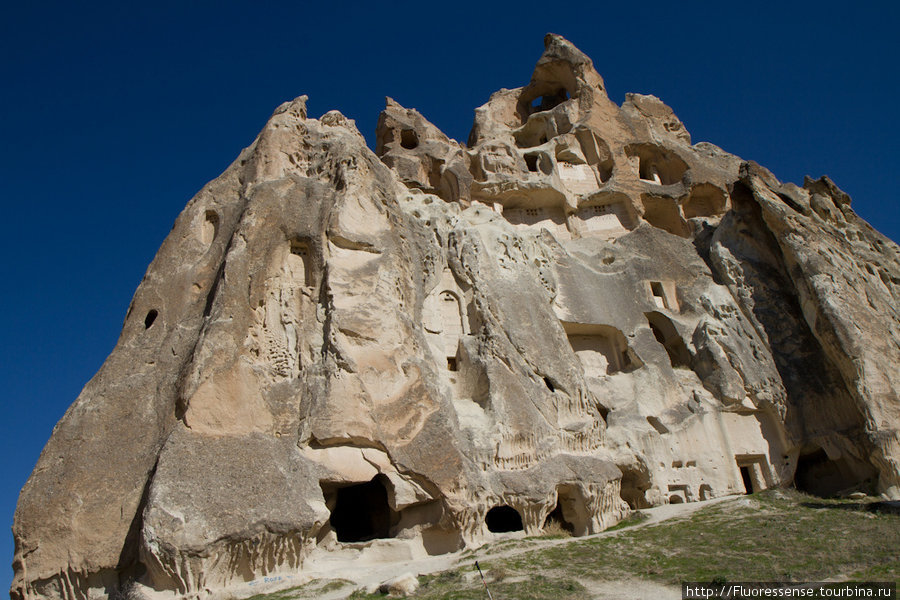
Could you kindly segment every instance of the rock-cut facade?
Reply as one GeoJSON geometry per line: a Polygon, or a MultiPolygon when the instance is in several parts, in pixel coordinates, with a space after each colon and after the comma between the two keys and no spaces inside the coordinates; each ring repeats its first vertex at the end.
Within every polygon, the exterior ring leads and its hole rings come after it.
{"type": "Polygon", "coordinates": [[[477,546],[506,531],[539,532],[551,521],[578,535],[600,532],[635,509],[791,485],[823,496],[858,491],[900,497],[900,248],[854,214],[848,197],[827,176],[798,185],[779,182],[767,169],[692,138],[670,108],[653,96],[629,95],[620,107],[611,101],[589,58],[560,36],[550,35],[528,85],[498,91],[478,110],[466,145],[448,138],[420,114],[388,98],[372,152],[352,122],[336,111],[308,119],[304,96],[279,106],[253,144],[185,206],[136,291],[114,351],[59,422],[21,494],[15,517],[14,600],[99,598],[136,590],[159,598],[247,592],[250,583],[282,575],[301,576],[306,565],[330,555],[413,559],[477,546]]]}

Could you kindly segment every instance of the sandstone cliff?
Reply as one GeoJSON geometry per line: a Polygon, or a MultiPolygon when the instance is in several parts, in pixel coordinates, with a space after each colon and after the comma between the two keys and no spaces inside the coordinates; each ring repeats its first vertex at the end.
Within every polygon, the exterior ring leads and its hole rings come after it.
{"type": "Polygon", "coordinates": [[[187,204],[147,272],[131,303],[117,347],[58,424],[20,498],[15,519],[14,599],[110,596],[129,582],[168,595],[200,595],[272,574],[302,572],[304,562],[331,551],[417,556],[458,550],[510,528],[538,532],[550,518],[580,535],[602,530],[634,508],[793,484],[821,495],[859,489],[900,497],[900,249],[854,214],[848,197],[826,177],[795,186],[708,143],[695,144],[672,110],[653,96],[630,95],[621,107],[610,101],[591,60],[559,36],[551,36],[527,86],[497,92],[478,110],[467,145],[450,139],[418,113],[389,99],[379,122],[374,154],[350,120],[335,111],[307,119],[304,96],[279,107],[250,148],[187,204]]]}

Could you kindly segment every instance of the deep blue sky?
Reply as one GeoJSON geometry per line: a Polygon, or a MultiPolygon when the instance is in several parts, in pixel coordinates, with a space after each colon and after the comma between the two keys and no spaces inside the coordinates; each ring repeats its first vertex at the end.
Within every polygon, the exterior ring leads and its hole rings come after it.
{"type": "Polygon", "coordinates": [[[547,31],[563,34],[592,57],[617,104],[627,92],[653,93],[672,106],[697,141],[709,141],[770,168],[781,180],[801,183],[804,175],[828,174],[852,196],[858,213],[895,240],[900,239],[900,214],[895,201],[900,123],[898,74],[900,10],[894,1],[866,11],[863,3],[782,3],[598,2],[456,2],[374,3],[185,2],[6,3],[0,25],[0,189],[6,225],[2,243],[2,469],[0,484],[0,586],[11,579],[12,539],[8,532],[17,496],[56,422],[114,346],[132,293],[181,208],[206,182],[217,176],[252,139],[278,104],[306,92],[312,117],[336,108],[355,120],[370,141],[385,94],[421,112],[451,136],[465,141],[475,109],[496,89],[526,85],[547,31]]]}

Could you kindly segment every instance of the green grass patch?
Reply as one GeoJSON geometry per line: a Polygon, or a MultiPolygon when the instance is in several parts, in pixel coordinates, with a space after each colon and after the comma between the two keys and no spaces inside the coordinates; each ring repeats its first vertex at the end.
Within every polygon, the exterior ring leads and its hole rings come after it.
{"type": "MultiPolygon", "coordinates": [[[[483,600],[487,594],[473,564],[476,553],[491,591],[495,599],[540,600],[572,600],[590,597],[591,582],[647,579],[675,587],[682,581],[818,581],[833,579],[900,582],[900,515],[881,509],[877,504],[816,498],[795,492],[769,491],[706,507],[685,518],[634,528],[648,516],[637,512],[613,529],[623,529],[615,535],[528,549],[532,543],[539,547],[542,538],[509,540],[460,555],[463,563],[453,570],[419,577],[420,587],[414,598],[425,600],[483,600]],[[498,553],[512,550],[518,554],[503,558],[496,557],[498,553]]],[[[300,587],[251,600],[287,600],[301,597],[311,583],[300,587]]],[[[386,596],[357,591],[349,596],[356,600],[369,600],[386,596]]]]}

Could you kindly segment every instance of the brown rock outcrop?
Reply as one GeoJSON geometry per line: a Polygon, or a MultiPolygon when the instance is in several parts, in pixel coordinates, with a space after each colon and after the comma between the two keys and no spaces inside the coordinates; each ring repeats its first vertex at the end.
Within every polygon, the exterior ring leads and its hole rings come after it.
{"type": "Polygon", "coordinates": [[[135,294],[118,345],[57,426],[21,496],[15,518],[14,599],[104,597],[131,585],[171,596],[195,596],[244,585],[268,575],[302,573],[305,563],[332,552],[411,557],[473,546],[506,529],[536,532],[554,518],[578,535],[601,531],[635,508],[792,484],[823,495],[859,489],[900,497],[900,249],[854,214],[848,197],[826,177],[797,187],[708,143],[695,144],[672,110],[653,96],[629,95],[621,108],[610,101],[590,59],[561,37],[550,35],[528,86],[497,92],[478,110],[467,146],[450,139],[421,116],[389,99],[378,126],[375,154],[351,122],[335,110],[310,120],[303,96],[278,108],[251,147],[186,205],[135,294]]]}

